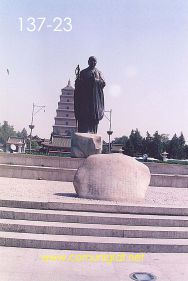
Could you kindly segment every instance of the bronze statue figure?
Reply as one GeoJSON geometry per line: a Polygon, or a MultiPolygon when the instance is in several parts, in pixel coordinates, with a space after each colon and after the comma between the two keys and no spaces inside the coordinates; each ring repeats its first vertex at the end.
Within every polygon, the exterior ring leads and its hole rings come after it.
{"type": "Polygon", "coordinates": [[[97,133],[97,130],[99,122],[104,116],[104,98],[103,89],[105,86],[105,82],[100,71],[95,67],[97,62],[96,57],[90,56],[88,62],[89,67],[88,67],[80,72],[79,64],[77,67],[75,72],[76,74],[75,86],[74,97],[74,105],[75,117],[77,121],[78,127],[78,132],[83,133],[97,133]]]}

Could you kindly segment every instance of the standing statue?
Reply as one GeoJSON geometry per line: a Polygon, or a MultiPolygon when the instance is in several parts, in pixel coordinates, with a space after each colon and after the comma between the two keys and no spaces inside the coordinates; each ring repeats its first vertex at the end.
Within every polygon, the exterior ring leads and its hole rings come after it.
{"type": "Polygon", "coordinates": [[[103,89],[105,86],[105,82],[100,71],[96,67],[97,60],[94,56],[90,56],[88,62],[89,67],[88,67],[80,72],[79,64],[75,70],[76,76],[74,96],[74,105],[75,117],[77,121],[78,127],[78,132],[83,133],[97,133],[99,121],[103,118],[104,114],[104,98],[103,89]]]}

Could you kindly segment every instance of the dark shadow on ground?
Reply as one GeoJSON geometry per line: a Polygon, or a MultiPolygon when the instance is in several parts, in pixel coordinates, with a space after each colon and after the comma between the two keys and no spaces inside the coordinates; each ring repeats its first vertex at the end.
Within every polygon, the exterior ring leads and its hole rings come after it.
{"type": "Polygon", "coordinates": [[[54,195],[68,197],[72,197],[76,198],[79,196],[75,193],[55,193],[54,195]]]}

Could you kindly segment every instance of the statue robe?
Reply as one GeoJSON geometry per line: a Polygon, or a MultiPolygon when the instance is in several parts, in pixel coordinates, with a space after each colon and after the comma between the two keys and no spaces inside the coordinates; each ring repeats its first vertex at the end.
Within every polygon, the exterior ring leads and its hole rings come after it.
{"type": "Polygon", "coordinates": [[[104,98],[103,89],[105,85],[105,82],[100,71],[97,68],[91,69],[88,67],[80,72],[80,76],[76,79],[75,84],[74,99],[74,103],[75,117],[78,123],[78,132],[90,132],[97,133],[97,128],[99,121],[103,118],[104,114],[104,98]]]}

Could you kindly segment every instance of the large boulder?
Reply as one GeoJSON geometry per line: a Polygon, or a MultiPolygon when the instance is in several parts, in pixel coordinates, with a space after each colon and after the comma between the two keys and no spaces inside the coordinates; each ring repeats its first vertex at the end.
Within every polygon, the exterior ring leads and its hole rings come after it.
{"type": "Polygon", "coordinates": [[[146,190],[150,182],[150,173],[149,168],[145,165],[139,162],[133,158],[119,153],[109,154],[94,155],[90,156],[85,160],[83,164],[77,171],[75,175],[74,182],[74,186],[77,193],[79,197],[92,199],[103,200],[123,201],[136,202],[142,201],[145,197],[146,190]]]}
{"type": "Polygon", "coordinates": [[[90,155],[97,154],[101,153],[102,149],[102,140],[101,136],[95,134],[89,133],[75,133],[72,135],[71,142],[71,157],[80,158],[86,158],[90,155]]]}

